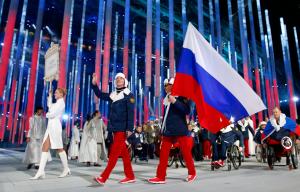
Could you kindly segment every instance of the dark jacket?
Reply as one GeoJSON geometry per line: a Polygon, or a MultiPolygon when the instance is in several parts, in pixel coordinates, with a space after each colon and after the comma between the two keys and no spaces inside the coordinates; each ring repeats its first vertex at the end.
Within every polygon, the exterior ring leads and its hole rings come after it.
{"type": "Polygon", "coordinates": [[[221,141],[227,143],[228,145],[232,145],[235,141],[239,140],[241,148],[242,147],[244,147],[244,139],[242,133],[233,129],[232,131],[225,133],[221,133],[221,141]]]}
{"type": "Polygon", "coordinates": [[[145,137],[144,132],[139,133],[135,131],[132,135],[127,138],[129,139],[127,139],[129,143],[135,146],[136,145],[142,144],[145,143],[145,137]]]}
{"type": "Polygon", "coordinates": [[[201,139],[204,140],[210,140],[210,137],[211,133],[205,128],[201,128],[201,139]]]}
{"type": "MultiPolygon", "coordinates": [[[[165,129],[164,127],[163,134],[165,136],[187,136],[188,134],[188,128],[186,120],[186,114],[187,116],[190,112],[190,107],[189,102],[186,98],[182,97],[177,97],[175,102],[173,105],[171,102],[170,106],[169,111],[166,118],[165,129]]],[[[164,119],[166,114],[164,114],[164,119]]]]}
{"type": "Polygon", "coordinates": [[[200,142],[199,136],[198,132],[190,131],[188,131],[188,137],[192,137],[194,141],[194,144],[199,144],[200,142]]]}
{"type": "Polygon", "coordinates": [[[255,135],[253,139],[257,144],[261,144],[261,136],[263,133],[264,129],[260,128],[259,127],[256,131],[255,135]]]}
{"type": "Polygon", "coordinates": [[[124,98],[113,102],[111,98],[110,99],[110,94],[101,92],[99,89],[97,85],[92,84],[92,88],[97,97],[101,99],[102,100],[108,101],[110,102],[110,106],[108,124],[108,131],[113,132],[118,132],[133,131],[134,125],[134,101],[135,103],[134,95],[131,93],[128,94],[124,93],[124,98]]]}
{"type": "Polygon", "coordinates": [[[245,127],[245,131],[242,131],[242,126],[237,123],[236,125],[238,129],[242,132],[244,139],[249,139],[249,131],[248,131],[249,129],[251,133],[254,137],[254,130],[249,124],[245,127]]]}

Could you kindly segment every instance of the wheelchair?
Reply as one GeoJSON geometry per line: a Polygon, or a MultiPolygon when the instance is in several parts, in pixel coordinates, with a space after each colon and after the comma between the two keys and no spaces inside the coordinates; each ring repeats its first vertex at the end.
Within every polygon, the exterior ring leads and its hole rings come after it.
{"type": "Polygon", "coordinates": [[[273,170],[276,161],[280,161],[281,157],[286,157],[286,164],[289,168],[290,170],[294,168],[295,169],[299,168],[298,167],[298,158],[299,150],[298,145],[296,142],[296,137],[294,134],[290,134],[289,138],[288,136],[283,137],[281,141],[278,141],[271,138],[267,138],[265,142],[266,147],[267,151],[267,162],[270,169],[273,170]]]}
{"type": "Polygon", "coordinates": [[[261,130],[255,134],[254,139],[253,139],[256,144],[255,149],[255,155],[257,162],[267,163],[265,162],[267,162],[267,158],[266,149],[261,142],[261,134],[264,132],[261,130]]]}
{"type": "MultiPolygon", "coordinates": [[[[139,144],[135,146],[131,144],[129,144],[127,145],[127,149],[129,152],[130,158],[132,162],[134,158],[134,162],[137,163],[137,160],[142,156],[143,152],[143,146],[140,144],[139,144]]],[[[145,161],[148,162],[148,158],[146,157],[145,161]]]]}
{"type": "Polygon", "coordinates": [[[175,167],[178,168],[179,168],[179,162],[182,167],[186,167],[186,165],[184,161],[183,156],[181,152],[179,147],[179,143],[174,143],[176,144],[173,144],[170,150],[170,153],[168,161],[168,167],[171,167],[175,162],[175,167]]]}
{"type": "MultiPolygon", "coordinates": [[[[239,151],[238,142],[237,140],[235,143],[228,147],[227,146],[226,153],[226,159],[224,168],[227,164],[227,170],[230,171],[232,170],[232,165],[235,170],[236,170],[240,168],[242,161],[243,156],[241,152],[239,151]]],[[[213,171],[220,168],[220,166],[216,165],[211,165],[211,170],[213,171]]],[[[220,147],[221,143],[220,142],[218,147],[220,147]]]]}
{"type": "Polygon", "coordinates": [[[259,162],[266,163],[267,161],[267,157],[266,150],[263,146],[262,144],[257,144],[255,147],[255,155],[257,162],[259,162]]]}

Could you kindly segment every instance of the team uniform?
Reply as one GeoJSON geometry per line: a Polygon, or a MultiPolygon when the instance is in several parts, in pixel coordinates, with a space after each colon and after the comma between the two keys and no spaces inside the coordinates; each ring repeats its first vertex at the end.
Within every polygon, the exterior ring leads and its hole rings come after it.
{"type": "Polygon", "coordinates": [[[237,141],[239,141],[239,145],[240,147],[244,147],[244,139],[242,133],[235,128],[233,124],[230,125],[220,130],[221,131],[217,134],[212,134],[212,146],[213,150],[212,163],[213,165],[224,166],[224,160],[226,160],[226,149],[231,146],[237,141]],[[220,138],[219,144],[218,142],[218,138],[220,138]],[[220,143],[220,147],[219,145],[220,143]]]}
{"type": "Polygon", "coordinates": [[[129,142],[132,146],[133,151],[134,149],[134,156],[139,158],[141,160],[147,160],[147,146],[145,134],[144,132],[140,132],[136,131],[129,137],[128,138],[128,144],[129,142]]]}
{"type": "Polygon", "coordinates": [[[274,116],[271,117],[266,126],[262,135],[262,141],[263,141],[270,137],[272,139],[277,141],[281,141],[282,138],[286,136],[290,136],[291,131],[292,132],[299,136],[300,134],[300,126],[295,123],[291,118],[287,117],[286,116],[285,114],[281,113],[280,116],[278,123],[274,117],[274,116]]]}
{"type": "Polygon", "coordinates": [[[189,103],[187,99],[183,97],[177,97],[175,103],[170,103],[168,100],[169,95],[168,93],[164,100],[164,105],[166,109],[163,119],[162,132],[163,137],[162,138],[159,163],[156,173],[156,177],[149,179],[148,178],[148,182],[157,184],[161,184],[165,183],[166,172],[167,168],[170,150],[173,144],[177,141],[179,144],[180,149],[183,155],[184,160],[185,160],[188,171],[188,175],[187,180],[188,182],[193,181],[196,177],[196,172],[192,155],[190,144],[190,140],[186,117],[190,112],[190,107],[189,103]]]}
{"type": "Polygon", "coordinates": [[[127,87],[128,82],[125,78],[125,75],[121,73],[118,73],[115,78],[120,77],[125,79],[125,87],[121,89],[118,89],[110,94],[101,92],[97,85],[92,84],[92,88],[97,97],[98,97],[102,100],[109,101],[110,103],[109,119],[108,126],[108,132],[111,132],[113,135],[113,142],[111,146],[110,151],[109,158],[107,166],[100,176],[100,177],[95,178],[98,183],[103,184],[105,183],[116,164],[119,156],[121,156],[123,161],[125,175],[125,179],[121,180],[120,183],[128,183],[135,182],[135,177],[132,168],[131,161],[127,147],[125,142],[127,138],[126,133],[128,131],[132,132],[134,127],[134,105],[135,101],[134,96],[127,87]]]}

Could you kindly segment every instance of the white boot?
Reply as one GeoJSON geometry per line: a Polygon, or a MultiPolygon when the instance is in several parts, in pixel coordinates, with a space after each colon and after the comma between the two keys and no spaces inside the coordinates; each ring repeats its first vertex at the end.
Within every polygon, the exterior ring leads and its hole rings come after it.
{"type": "Polygon", "coordinates": [[[36,180],[40,178],[44,179],[45,177],[45,171],[44,171],[48,158],[48,152],[42,152],[40,162],[38,171],[34,177],[30,178],[32,180],[36,180]]]}
{"type": "Polygon", "coordinates": [[[67,177],[65,176],[71,175],[70,168],[69,170],[67,156],[64,150],[63,152],[59,153],[60,158],[63,166],[63,171],[61,175],[58,177],[60,178],[67,177]]]}

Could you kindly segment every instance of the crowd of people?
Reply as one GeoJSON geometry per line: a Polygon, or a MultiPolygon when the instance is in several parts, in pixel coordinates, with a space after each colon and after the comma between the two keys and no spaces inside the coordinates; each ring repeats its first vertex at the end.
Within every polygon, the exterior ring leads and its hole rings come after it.
{"type": "MultiPolygon", "coordinates": [[[[63,141],[69,160],[75,160],[88,166],[101,166],[102,162],[107,160],[109,150],[109,146],[111,142],[107,129],[107,125],[105,124],[99,111],[96,111],[92,114],[87,116],[86,121],[81,128],[80,125],[80,121],[75,121],[70,138],[63,137],[63,141]]],[[[142,125],[135,126],[133,130],[133,134],[128,137],[126,142],[128,147],[130,145],[134,152],[133,154],[141,161],[147,161],[159,157],[161,138],[161,121],[152,117],[142,125]]],[[[212,149],[213,138],[215,134],[213,134],[206,129],[201,127],[197,122],[187,119],[188,129],[188,135],[192,140],[192,154],[195,161],[211,160],[213,156],[212,149]]],[[[43,111],[41,108],[37,108],[37,112],[31,120],[32,128],[29,133],[27,140],[28,144],[27,148],[31,147],[35,148],[26,150],[26,154],[24,159],[24,163],[28,164],[28,168],[38,164],[39,159],[39,155],[36,157],[28,153],[38,150],[37,146],[41,146],[41,140],[39,138],[43,137],[46,129],[46,119],[42,116],[43,111]],[[29,158],[36,158],[36,160],[29,160],[29,158]],[[37,139],[40,143],[36,144],[37,141],[33,139],[37,139]]],[[[229,129],[229,127],[235,127],[235,129],[243,134],[243,143],[250,142],[250,143],[255,142],[244,136],[244,132],[240,131],[239,125],[230,124],[230,126],[221,130],[222,133],[229,129]]],[[[250,156],[255,154],[249,146],[248,150],[245,149],[245,158],[249,158],[250,156]],[[247,152],[252,151],[251,153],[247,152]]],[[[263,121],[259,127],[260,131],[267,124],[263,121]]],[[[253,127],[247,128],[247,130],[253,130],[253,127]]],[[[249,131],[249,133],[255,134],[254,133],[249,131]]]]}
{"type": "MultiPolygon", "coordinates": [[[[166,94],[164,101],[165,110],[163,118],[158,119],[152,117],[142,125],[134,125],[133,114],[135,99],[128,88],[128,82],[123,73],[118,73],[115,78],[115,84],[116,90],[110,94],[101,92],[97,84],[96,75],[93,76],[92,89],[99,98],[110,102],[110,111],[107,124],[105,124],[100,111],[95,111],[87,117],[83,127],[79,121],[75,121],[72,131],[71,138],[66,137],[66,132],[62,128],[61,118],[64,112],[64,97],[66,93],[64,89],[58,88],[55,92],[56,103],[52,103],[52,94],[48,99],[48,105],[49,109],[45,116],[43,108],[38,107],[34,116],[30,118],[30,128],[27,134],[27,144],[24,161],[28,169],[34,167],[39,170],[32,179],[45,178],[45,168],[47,161],[51,161],[50,149],[56,149],[63,164],[63,171],[59,177],[64,177],[71,174],[68,164],[68,160],[73,160],[88,166],[102,166],[104,161],[108,163],[103,172],[95,180],[100,184],[105,184],[119,157],[123,160],[125,176],[119,183],[131,183],[136,181],[131,164],[131,154],[141,161],[160,158],[155,177],[148,179],[148,182],[160,184],[165,183],[166,177],[167,164],[171,147],[176,143],[182,154],[188,171],[187,182],[191,182],[196,179],[196,173],[194,161],[211,160],[211,164],[222,167],[226,158],[226,149],[234,143],[238,142],[239,149],[245,159],[255,154],[255,145],[264,148],[264,141],[269,137],[276,140],[280,140],[295,130],[290,128],[295,124],[287,117],[276,107],[271,118],[261,122],[257,128],[253,127],[253,122],[249,116],[236,122],[232,119],[229,125],[215,134],[203,127],[193,118],[188,118],[190,113],[190,101],[183,97],[172,96],[171,92],[174,79],[166,79],[164,83],[166,94]],[[129,147],[134,153],[129,154],[129,147]],[[272,130],[267,133],[264,128],[272,130]]],[[[296,135],[300,134],[296,130],[296,135]]]]}

